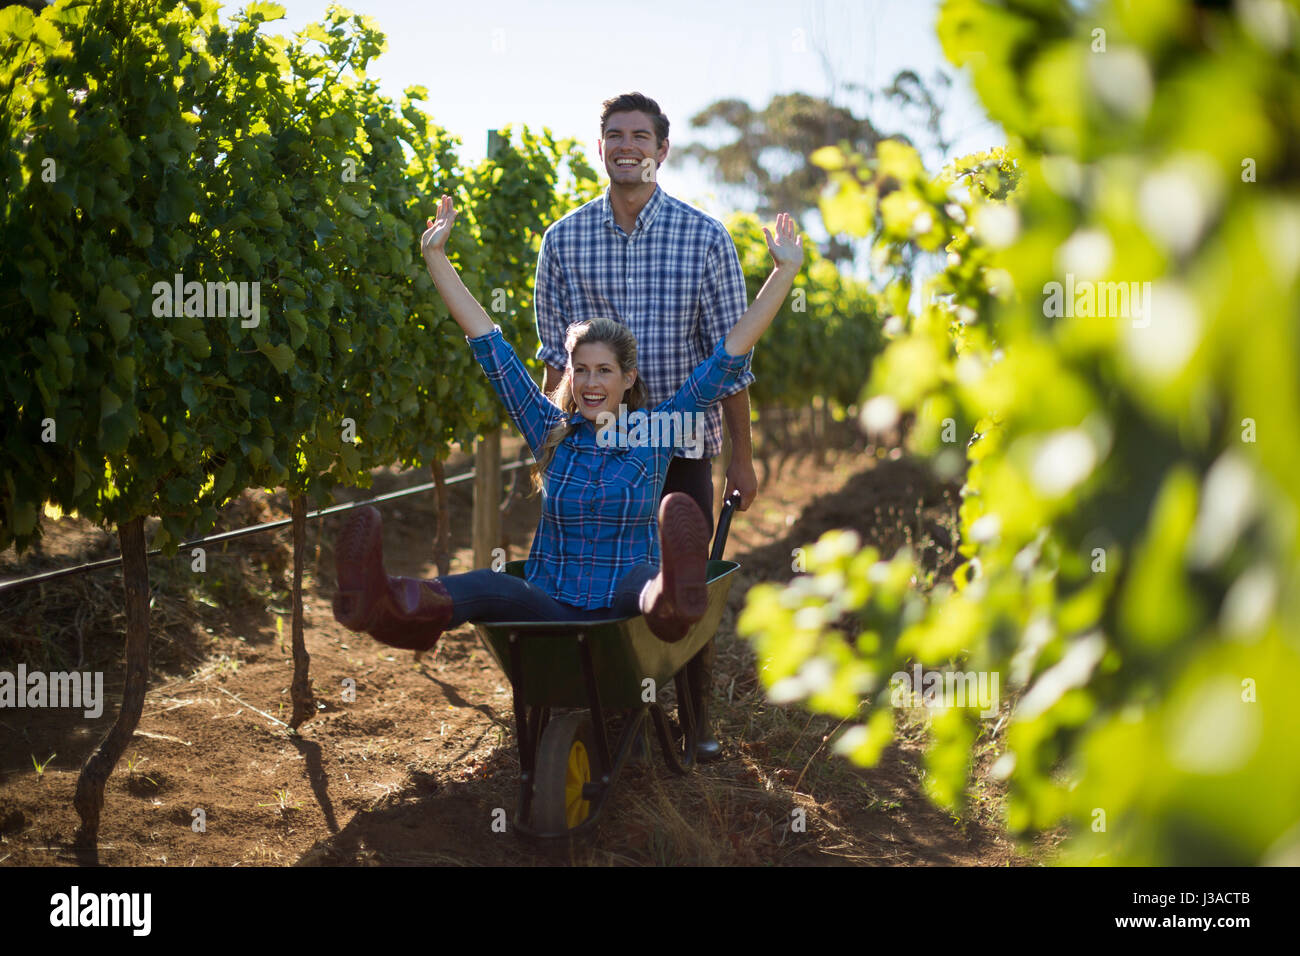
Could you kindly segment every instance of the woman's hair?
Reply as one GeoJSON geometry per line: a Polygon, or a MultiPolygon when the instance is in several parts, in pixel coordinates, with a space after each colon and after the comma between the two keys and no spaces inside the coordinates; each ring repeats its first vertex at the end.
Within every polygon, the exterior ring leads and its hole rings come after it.
{"type": "MultiPolygon", "coordinates": [[[[541,491],[542,477],[551,463],[557,446],[582,423],[568,424],[567,418],[579,409],[572,390],[573,354],[578,347],[587,344],[605,344],[612,350],[622,373],[638,370],[636,338],[627,327],[612,319],[599,317],[569,325],[566,332],[565,347],[569,357],[562,378],[549,397],[566,415],[566,422],[559,423],[547,436],[531,471],[534,491],[541,491]]],[[[640,374],[620,400],[631,412],[648,406],[648,392],[640,374]]]]}

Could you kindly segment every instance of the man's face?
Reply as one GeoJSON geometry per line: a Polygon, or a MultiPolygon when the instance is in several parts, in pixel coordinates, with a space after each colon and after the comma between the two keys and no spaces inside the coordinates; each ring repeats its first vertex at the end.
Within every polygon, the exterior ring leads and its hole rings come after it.
{"type": "Polygon", "coordinates": [[[657,146],[653,122],[646,113],[639,111],[613,113],[608,119],[599,150],[612,184],[633,185],[644,182],[651,183],[657,181],[657,170],[668,154],[669,143],[667,139],[657,146]]]}

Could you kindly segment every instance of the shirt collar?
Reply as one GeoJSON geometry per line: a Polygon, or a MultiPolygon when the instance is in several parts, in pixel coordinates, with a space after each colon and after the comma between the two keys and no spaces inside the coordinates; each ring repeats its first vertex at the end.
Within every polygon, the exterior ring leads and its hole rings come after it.
{"type": "MultiPolygon", "coordinates": [[[[655,217],[663,204],[665,194],[661,187],[656,183],[656,188],[649,199],[638,214],[635,227],[632,236],[641,231],[648,230],[655,217]]],[[[602,198],[602,206],[603,222],[611,229],[615,226],[610,194],[610,187],[607,186],[602,198]]]]}

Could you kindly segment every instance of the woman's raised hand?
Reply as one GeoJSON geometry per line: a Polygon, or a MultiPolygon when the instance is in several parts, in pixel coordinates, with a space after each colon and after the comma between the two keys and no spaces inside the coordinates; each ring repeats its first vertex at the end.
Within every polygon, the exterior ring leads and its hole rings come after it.
{"type": "Polygon", "coordinates": [[[783,212],[777,216],[775,237],[765,226],[763,230],[768,247],[777,267],[797,268],[802,264],[804,253],[801,236],[797,232],[793,217],[783,212]]]}
{"type": "Polygon", "coordinates": [[[803,261],[804,249],[793,218],[782,212],[777,218],[774,236],[765,226],[763,231],[776,267],[748,308],[728,333],[723,343],[725,351],[732,356],[744,355],[754,346],[772,321],[793,284],[803,261]]]}
{"type": "Polygon", "coordinates": [[[428,219],[429,227],[421,238],[421,253],[426,256],[431,252],[440,252],[444,250],[457,214],[454,204],[450,197],[443,195],[440,199],[437,211],[437,220],[428,219]]]}
{"type": "Polygon", "coordinates": [[[421,238],[421,250],[434,285],[446,303],[452,316],[468,337],[477,337],[492,332],[495,326],[492,320],[465,286],[445,254],[445,247],[456,216],[456,210],[450,197],[443,195],[439,202],[436,221],[429,219],[429,227],[421,238]]]}

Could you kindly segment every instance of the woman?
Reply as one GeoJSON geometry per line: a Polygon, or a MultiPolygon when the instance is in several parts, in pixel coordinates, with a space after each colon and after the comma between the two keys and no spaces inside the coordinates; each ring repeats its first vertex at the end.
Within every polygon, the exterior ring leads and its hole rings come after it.
{"type": "MultiPolygon", "coordinates": [[[[569,358],[563,379],[549,398],[543,395],[497,327],[466,288],[444,254],[457,212],[445,195],[420,244],[430,275],[478,360],[536,458],[534,478],[543,492],[542,516],[522,579],[484,569],[432,579],[390,578],[383,569],[380,514],[375,508],[358,509],[345,528],[336,550],[339,592],[334,602],[334,617],[352,630],[364,630],[385,644],[418,650],[431,648],[443,631],[469,620],[595,620],[643,614],[654,633],[665,641],[680,640],[707,609],[706,570],[710,524],[689,495],[671,494],[655,509],[675,446],[685,443],[681,428],[651,429],[656,440],[637,440],[612,424],[644,406],[645,391],[638,379],[635,340],[627,328],[608,318],[570,325],[565,343],[569,358]]],[[[673,398],[651,410],[657,421],[679,422],[723,397],[743,370],[748,353],[774,318],[802,263],[803,249],[790,216],[779,215],[774,236],[763,229],[776,267],[756,299],[709,358],[699,365],[673,398]]]]}

